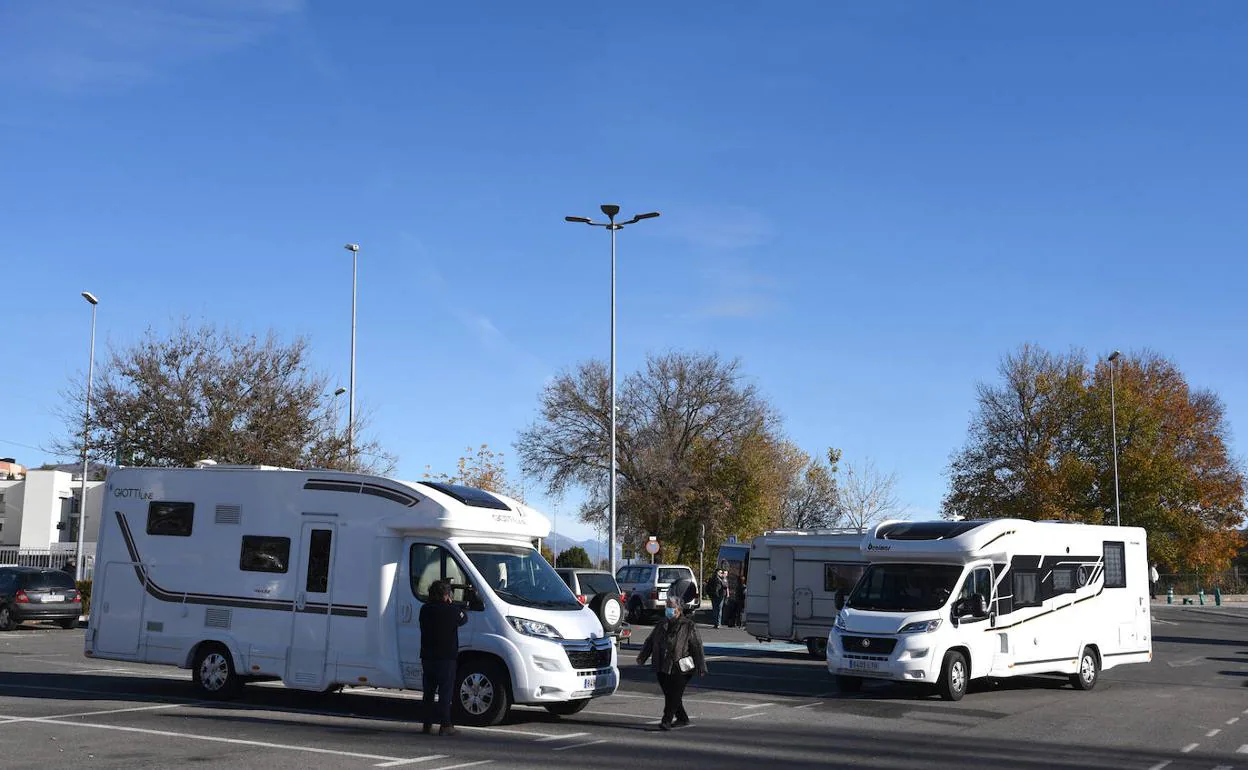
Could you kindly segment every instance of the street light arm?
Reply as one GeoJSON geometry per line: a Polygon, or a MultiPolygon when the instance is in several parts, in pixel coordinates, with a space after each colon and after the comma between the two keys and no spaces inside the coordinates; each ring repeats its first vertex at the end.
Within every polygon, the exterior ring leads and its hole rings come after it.
{"type": "Polygon", "coordinates": [[[565,221],[573,223],[593,224],[591,220],[585,217],[569,216],[565,216],[565,221]]]}

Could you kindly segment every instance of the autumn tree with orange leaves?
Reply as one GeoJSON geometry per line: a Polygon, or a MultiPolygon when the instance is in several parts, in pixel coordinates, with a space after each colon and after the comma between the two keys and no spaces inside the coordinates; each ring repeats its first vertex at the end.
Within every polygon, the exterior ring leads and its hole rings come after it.
{"type": "MultiPolygon", "coordinates": [[[[1001,360],[999,385],[981,384],[978,390],[979,409],[971,421],[967,444],[952,457],[950,489],[944,501],[944,514],[973,518],[1008,517],[1081,521],[1093,524],[1114,524],[1115,518],[1109,361],[1086,362],[1083,352],[1055,354],[1028,344],[1001,360]]],[[[1210,572],[1225,569],[1244,542],[1238,528],[1245,521],[1245,473],[1227,449],[1228,431],[1222,401],[1211,391],[1191,388],[1175,363],[1148,351],[1119,358],[1115,372],[1121,524],[1144,527],[1148,531],[1150,559],[1171,570],[1210,572]]]]}

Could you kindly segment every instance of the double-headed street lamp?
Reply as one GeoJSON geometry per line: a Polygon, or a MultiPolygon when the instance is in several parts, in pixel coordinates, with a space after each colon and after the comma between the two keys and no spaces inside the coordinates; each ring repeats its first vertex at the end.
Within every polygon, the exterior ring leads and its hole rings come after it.
{"type": "Polygon", "coordinates": [[[360,248],[359,243],[347,243],[344,248],[353,254],[352,314],[351,319],[351,337],[350,370],[348,392],[349,396],[347,436],[347,452],[348,470],[353,470],[353,445],[355,388],[356,308],[358,265],[358,255],[360,248]]]}
{"type": "Polygon", "coordinates": [[[83,555],[87,510],[87,499],[88,457],[90,414],[92,393],[95,332],[98,299],[90,292],[84,291],[80,294],[91,306],[91,328],[88,376],[85,406],[83,453],[83,467],[81,479],[80,500],[75,554],[76,568],[76,581],[85,580],[85,567],[83,555]]]}
{"type": "Polygon", "coordinates": [[[1122,354],[1116,350],[1107,358],[1110,365],[1111,385],[1111,424],[1113,447],[1114,481],[1116,525],[1121,526],[1120,513],[1118,459],[1116,428],[1115,377],[1116,362],[1122,354]]]}
{"type": "Polygon", "coordinates": [[[612,204],[602,204],[599,209],[608,217],[608,222],[595,222],[585,217],[566,216],[565,221],[606,228],[610,231],[611,243],[611,300],[610,331],[611,335],[610,354],[610,402],[609,406],[610,426],[609,518],[608,525],[609,571],[614,575],[616,571],[616,486],[617,464],[616,429],[616,378],[615,374],[616,356],[615,350],[616,340],[615,327],[616,281],[616,231],[645,219],[659,217],[659,212],[639,214],[624,222],[616,222],[615,217],[619,214],[620,206],[612,204]]]}

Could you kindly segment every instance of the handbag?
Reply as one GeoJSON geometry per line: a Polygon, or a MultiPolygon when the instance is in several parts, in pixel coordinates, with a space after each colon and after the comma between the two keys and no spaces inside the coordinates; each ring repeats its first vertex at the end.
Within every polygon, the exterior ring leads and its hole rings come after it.
{"type": "Polygon", "coordinates": [[[692,656],[687,656],[678,659],[677,663],[679,668],[682,673],[688,673],[694,670],[695,666],[695,662],[692,656]]]}

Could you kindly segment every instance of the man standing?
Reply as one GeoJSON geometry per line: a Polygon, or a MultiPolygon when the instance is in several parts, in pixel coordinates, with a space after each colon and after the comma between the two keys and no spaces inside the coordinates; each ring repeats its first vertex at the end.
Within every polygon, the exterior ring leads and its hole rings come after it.
{"type": "Polygon", "coordinates": [[[712,604],[713,628],[719,628],[723,620],[724,604],[727,592],[727,583],[726,578],[727,574],[725,570],[717,570],[708,583],[708,591],[712,604]]]}
{"type": "Polygon", "coordinates": [[[451,590],[446,582],[438,580],[431,584],[427,601],[421,609],[419,616],[421,639],[421,657],[423,673],[423,699],[425,714],[423,730],[425,734],[431,734],[434,711],[434,696],[437,692],[437,713],[440,724],[439,735],[448,736],[458,733],[452,723],[451,716],[458,652],[458,628],[467,622],[467,613],[452,604],[451,590]]]}
{"type": "Polygon", "coordinates": [[[1160,576],[1156,564],[1155,564],[1150,567],[1149,580],[1150,578],[1150,597],[1156,600],[1156,591],[1160,576]]]}

